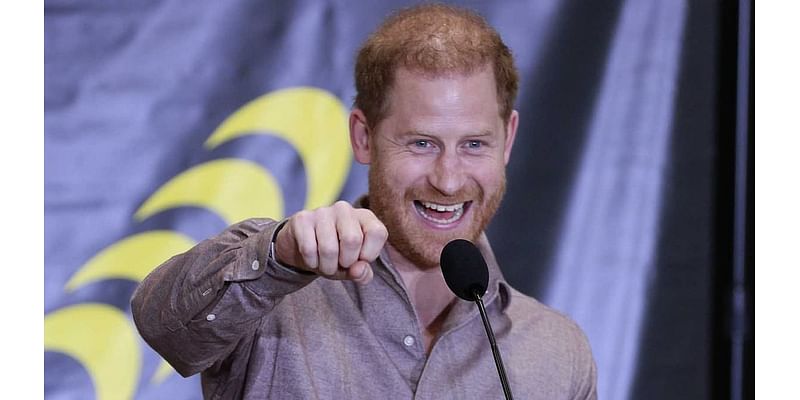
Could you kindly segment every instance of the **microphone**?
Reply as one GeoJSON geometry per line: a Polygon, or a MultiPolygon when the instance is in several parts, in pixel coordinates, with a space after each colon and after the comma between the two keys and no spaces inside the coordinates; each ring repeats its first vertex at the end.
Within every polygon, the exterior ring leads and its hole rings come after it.
{"type": "Polygon", "coordinates": [[[487,264],[479,250],[472,242],[462,239],[456,239],[451,241],[443,248],[440,259],[440,263],[446,284],[455,295],[464,300],[476,302],[487,334],[506,400],[514,399],[513,398],[501,357],[482,299],[487,290],[489,277],[487,264]]]}

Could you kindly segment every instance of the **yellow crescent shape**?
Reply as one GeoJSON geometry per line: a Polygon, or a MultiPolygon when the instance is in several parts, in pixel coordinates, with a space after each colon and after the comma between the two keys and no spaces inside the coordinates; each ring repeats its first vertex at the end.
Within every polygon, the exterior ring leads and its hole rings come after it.
{"type": "Polygon", "coordinates": [[[154,374],[151,379],[151,384],[159,384],[163,382],[174,370],[169,363],[162,359],[159,365],[157,370],[154,374]]]}
{"type": "Polygon", "coordinates": [[[71,292],[86,284],[105,279],[118,278],[132,280],[139,283],[154,268],[172,256],[186,251],[195,244],[193,240],[182,234],[172,231],[149,231],[128,237],[109,246],[94,256],[75,273],[66,284],[65,288],[67,292],[71,292]]]}
{"type": "Polygon", "coordinates": [[[141,365],[140,345],[135,334],[134,327],[122,312],[111,306],[92,303],[84,303],[59,310],[47,315],[44,322],[44,343],[45,351],[53,351],[63,353],[78,361],[87,371],[94,385],[97,400],[131,399],[134,394],[141,365]]]}
{"type": "Polygon", "coordinates": [[[183,206],[195,206],[209,208],[230,224],[252,217],[265,216],[275,219],[283,218],[283,200],[281,191],[273,176],[254,162],[236,159],[221,159],[203,163],[181,173],[159,188],[134,214],[135,219],[141,221],[161,211],[171,208],[183,206]]]}
{"type": "Polygon", "coordinates": [[[352,158],[349,142],[347,110],[337,97],[324,90],[308,87],[299,87],[275,91],[262,96],[250,102],[223,121],[207,140],[205,145],[208,149],[212,149],[232,139],[249,134],[262,134],[275,135],[288,141],[298,152],[305,167],[307,179],[307,195],[305,209],[311,209],[330,204],[337,199],[348,173],[352,158]]]}

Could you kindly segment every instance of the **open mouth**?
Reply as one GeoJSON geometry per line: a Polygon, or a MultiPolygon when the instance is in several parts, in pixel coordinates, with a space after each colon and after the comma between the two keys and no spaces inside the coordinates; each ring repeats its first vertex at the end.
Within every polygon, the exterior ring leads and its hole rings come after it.
{"type": "Polygon", "coordinates": [[[415,200],[414,205],[418,213],[425,219],[438,225],[448,225],[457,222],[464,214],[471,203],[471,201],[452,204],[447,205],[424,201],[415,200]]]}

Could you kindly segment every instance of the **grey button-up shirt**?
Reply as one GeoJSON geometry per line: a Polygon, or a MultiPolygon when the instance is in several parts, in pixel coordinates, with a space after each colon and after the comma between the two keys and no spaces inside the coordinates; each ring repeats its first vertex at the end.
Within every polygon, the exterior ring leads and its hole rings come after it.
{"type": "MultiPolygon", "coordinates": [[[[346,281],[334,281],[287,269],[268,257],[268,249],[278,223],[267,219],[251,219],[235,225],[158,267],[138,286],[132,301],[134,320],[143,338],[184,377],[201,372],[204,398],[216,399],[498,399],[504,396],[485,332],[476,305],[457,299],[428,355],[424,348],[421,326],[402,281],[384,253],[372,265],[376,277],[365,287],[346,281]]],[[[484,299],[515,399],[596,399],[596,367],[586,337],[573,321],[510,287],[503,278],[484,235],[477,243],[490,269],[490,285],[484,299]]]]}

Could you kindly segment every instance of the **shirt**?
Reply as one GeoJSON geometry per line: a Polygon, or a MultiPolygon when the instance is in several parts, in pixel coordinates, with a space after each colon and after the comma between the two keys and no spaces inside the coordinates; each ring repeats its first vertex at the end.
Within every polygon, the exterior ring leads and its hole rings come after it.
{"type": "MultiPolygon", "coordinates": [[[[233,225],[217,236],[204,241],[185,253],[172,258],[151,272],[132,295],[133,318],[142,338],[183,376],[201,373],[203,395],[207,399],[489,399],[504,398],[489,343],[476,304],[456,299],[429,354],[423,349],[422,330],[401,278],[384,252],[372,265],[375,275],[373,281],[363,287],[349,281],[330,280],[282,266],[267,254],[279,222],[266,219],[252,219],[233,225]]],[[[485,235],[476,242],[489,267],[490,281],[484,300],[515,399],[596,399],[596,368],[586,336],[572,320],[510,287],[503,278],[485,235]]]]}

